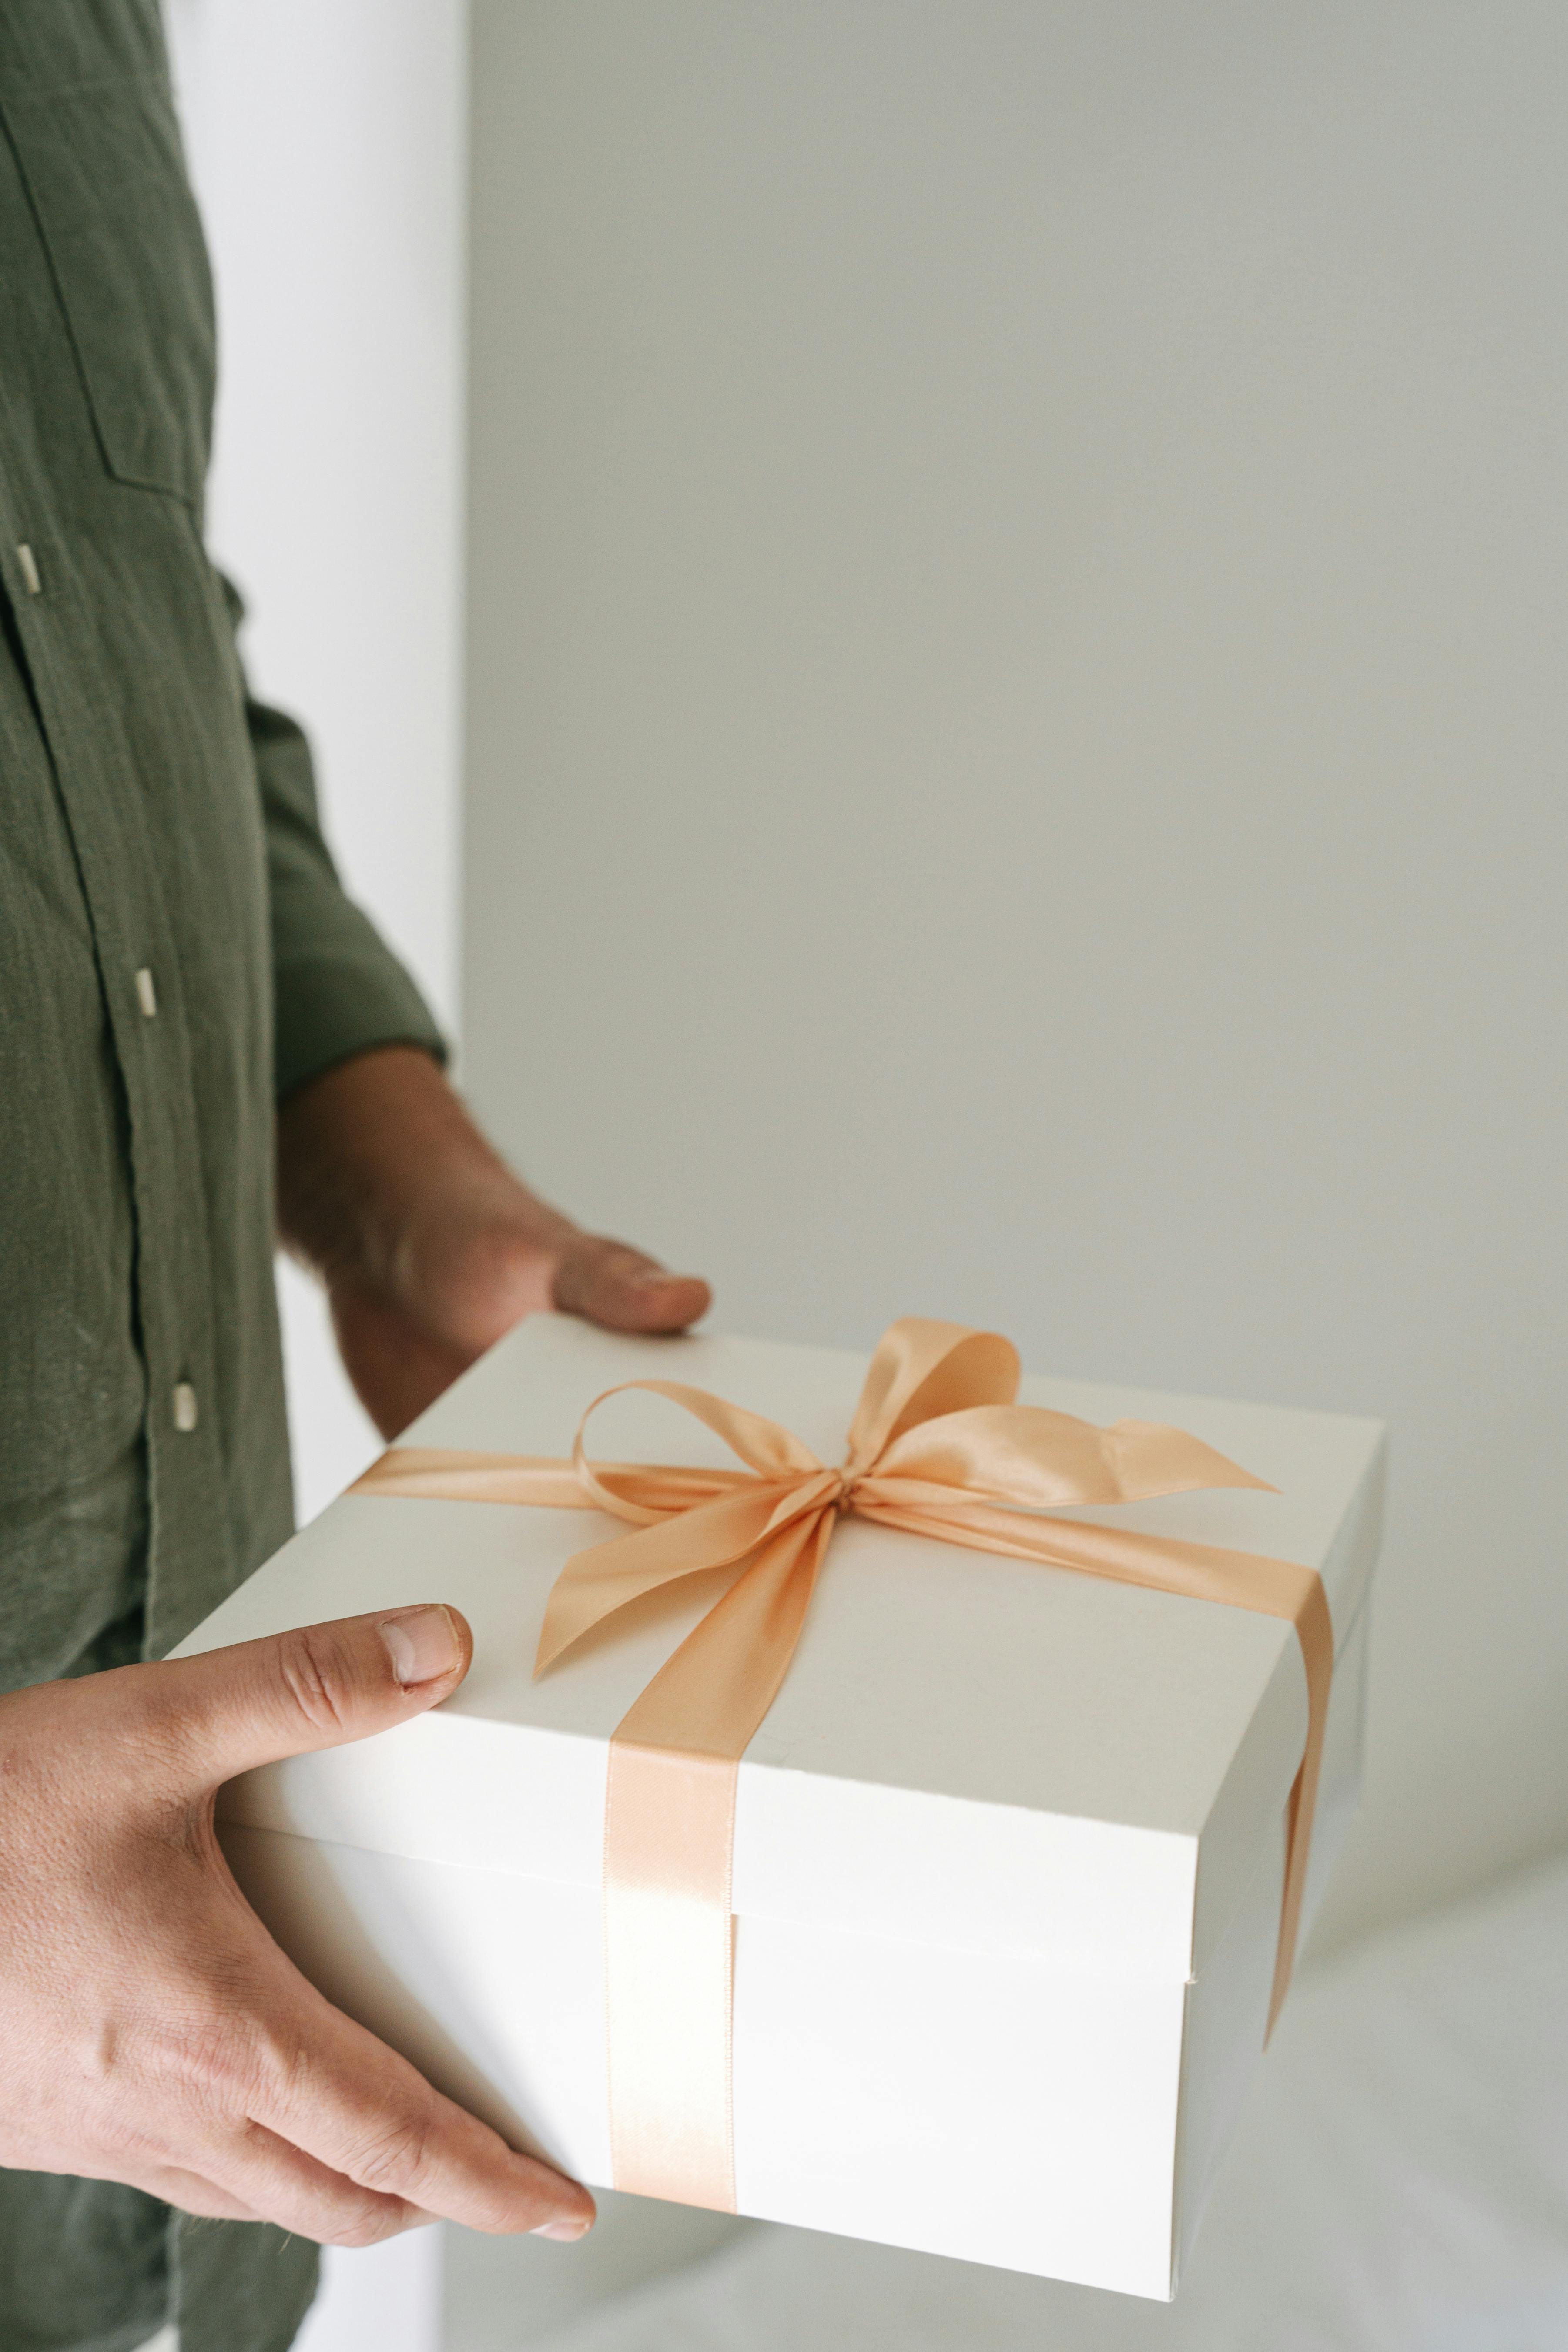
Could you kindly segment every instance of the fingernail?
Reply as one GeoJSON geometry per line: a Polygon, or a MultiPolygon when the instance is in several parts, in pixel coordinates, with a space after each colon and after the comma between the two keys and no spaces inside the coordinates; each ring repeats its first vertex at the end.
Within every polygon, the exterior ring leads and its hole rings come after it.
{"type": "Polygon", "coordinates": [[[409,1687],[450,1673],[460,1664],[462,1653],[458,1632],[450,1611],[443,1605],[431,1605],[411,1610],[384,1622],[379,1629],[399,1685],[409,1687]]]}
{"type": "Polygon", "coordinates": [[[530,2233],[554,2241],[566,2242],[577,2241],[593,2226],[590,2221],[567,2221],[562,2220],[541,2225],[530,2233]]]}

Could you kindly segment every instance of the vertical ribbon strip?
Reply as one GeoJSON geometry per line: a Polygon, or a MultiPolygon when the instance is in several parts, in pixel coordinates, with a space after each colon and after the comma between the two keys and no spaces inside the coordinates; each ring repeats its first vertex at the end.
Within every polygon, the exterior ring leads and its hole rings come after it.
{"type": "Polygon", "coordinates": [[[349,1491],[605,1510],[632,1530],[573,1556],[547,1601],[534,1671],[542,1672],[593,1627],[643,1594],[702,1570],[734,1570],[731,1582],[645,1688],[611,1737],[605,1839],[605,1923],[612,2147],[615,2186],[690,2204],[735,2210],[730,2082],[732,1930],[730,1889],[737,1764],[786,1675],[837,1519],[846,1512],[918,1536],[1278,1616],[1295,1626],[1305,1667],[1310,1717],[1304,1754],[1289,1798],[1284,1886],[1268,2020],[1270,2032],[1288,1987],[1297,1941],[1333,1664],[1332,1626],[1318,1571],[1300,1564],[1047,1516],[1062,1507],[1126,1503],[1205,1487],[1267,1487],[1186,1432],[1128,1420],[1106,1429],[1016,1401],[1020,1362],[1005,1338],[911,1317],[891,1325],[872,1358],[841,1467],[831,1469],[782,1425],[679,1381],[628,1381],[683,1407],[721,1437],[746,1467],[734,1471],[587,1461],[583,1433],[602,1396],[584,1412],[570,1462],[395,1446],[349,1491]]]}

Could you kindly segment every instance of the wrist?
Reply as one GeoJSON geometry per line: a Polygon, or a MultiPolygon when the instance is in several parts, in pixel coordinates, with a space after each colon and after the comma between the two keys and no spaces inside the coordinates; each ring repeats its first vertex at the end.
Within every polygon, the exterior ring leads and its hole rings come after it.
{"type": "Polygon", "coordinates": [[[540,1245],[542,1223],[571,1227],[530,1195],[487,1142],[434,1059],[418,1049],[397,1045],[374,1050],[323,1074],[286,1103],[279,1118],[278,1201],[280,1238],[334,1293],[347,1288],[412,1304],[422,1263],[462,1235],[490,1230],[514,1233],[519,1245],[540,1245]]]}

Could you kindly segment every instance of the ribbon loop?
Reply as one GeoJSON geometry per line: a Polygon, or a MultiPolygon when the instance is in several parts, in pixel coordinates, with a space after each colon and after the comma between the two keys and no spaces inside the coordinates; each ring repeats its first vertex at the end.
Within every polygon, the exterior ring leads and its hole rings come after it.
{"type": "Polygon", "coordinates": [[[616,1516],[648,1523],[668,1514],[666,1508],[638,1507],[599,1480],[585,1455],[584,1438],[588,1421],[596,1411],[615,1396],[634,1391],[655,1393],[675,1402],[712,1430],[754,1473],[766,1479],[822,1471],[825,1467],[808,1447],[781,1424],[688,1384],[658,1381],[636,1381],[617,1384],[594,1399],[582,1416],[574,1444],[573,1467],[593,1497],[616,1516]]]}
{"type": "Polygon", "coordinates": [[[893,1439],[877,1460],[873,1474],[880,1479],[913,1478],[1037,1508],[1123,1503],[1200,1488],[1267,1486],[1189,1434],[1156,1424],[1124,1420],[1107,1429],[1040,1407],[1009,1405],[969,1408],[923,1421],[893,1439]]]}
{"type": "Polygon", "coordinates": [[[1016,1349],[1004,1337],[932,1319],[909,1316],[891,1324],[873,1355],[849,1433],[846,1470],[857,1473],[868,1467],[891,1441],[920,1422],[971,1406],[1013,1403],[1022,1370],[1016,1349]]]}

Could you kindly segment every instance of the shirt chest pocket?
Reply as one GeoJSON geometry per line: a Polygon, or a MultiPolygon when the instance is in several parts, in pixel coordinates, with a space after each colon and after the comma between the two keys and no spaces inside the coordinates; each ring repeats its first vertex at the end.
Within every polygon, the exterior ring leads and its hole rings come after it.
{"type": "Polygon", "coordinates": [[[212,289],[200,221],[186,177],[169,93],[160,76],[109,79],[6,102],[5,115],[68,327],[102,461],[111,476],[128,485],[169,493],[200,505],[210,446],[216,354],[212,289]]]}

